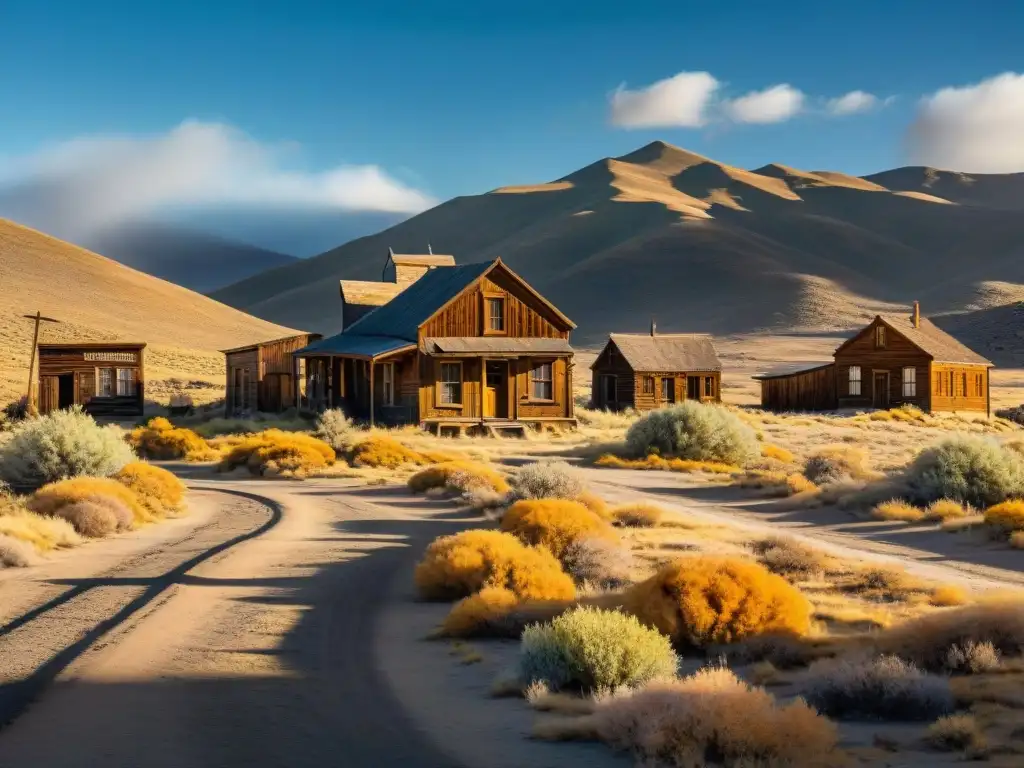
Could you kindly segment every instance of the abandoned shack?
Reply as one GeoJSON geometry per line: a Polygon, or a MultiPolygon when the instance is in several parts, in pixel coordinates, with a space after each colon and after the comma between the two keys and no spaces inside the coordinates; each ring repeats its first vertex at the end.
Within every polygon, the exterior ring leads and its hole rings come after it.
{"type": "Polygon", "coordinates": [[[339,334],[313,343],[295,353],[296,360],[305,360],[307,383],[304,404],[313,409],[341,407],[351,416],[377,423],[419,425],[437,432],[481,428],[490,432],[507,429],[521,430],[524,425],[574,424],[572,389],[573,352],[568,339],[575,325],[499,259],[492,262],[428,269],[389,302],[367,314],[339,334]]]}
{"type": "Polygon", "coordinates": [[[601,353],[592,365],[592,400],[595,408],[618,410],[632,408],[642,411],[661,407],[689,399],[705,402],[720,402],[721,365],[710,336],[695,334],[658,334],[653,323],[649,334],[612,334],[601,353]]]}
{"type": "Polygon", "coordinates": [[[919,302],[915,302],[911,315],[882,314],[836,349],[831,363],[820,363],[801,369],[762,374],[754,377],[762,382],[762,407],[774,410],[829,410],[837,408],[889,408],[906,404],[916,406],[926,412],[947,412],[970,411],[991,413],[990,390],[990,371],[992,363],[964,345],[921,315],[919,302]]]}
{"type": "Polygon", "coordinates": [[[296,405],[296,382],[303,383],[304,372],[295,370],[296,363],[291,356],[295,351],[321,338],[320,334],[305,333],[221,351],[226,358],[226,378],[225,415],[230,416],[249,411],[280,412],[296,405]]]}
{"type": "Polygon", "coordinates": [[[370,311],[387,303],[410,285],[434,268],[455,266],[454,256],[434,254],[428,245],[429,254],[396,254],[390,249],[382,273],[382,281],[344,280],[339,281],[342,304],[342,330],[349,327],[370,311]]]}
{"type": "Polygon", "coordinates": [[[142,416],[144,404],[144,355],[145,343],[111,342],[92,342],[88,343],[39,343],[38,348],[38,375],[39,411],[43,414],[80,404],[85,411],[97,418],[126,419],[142,416]]]}

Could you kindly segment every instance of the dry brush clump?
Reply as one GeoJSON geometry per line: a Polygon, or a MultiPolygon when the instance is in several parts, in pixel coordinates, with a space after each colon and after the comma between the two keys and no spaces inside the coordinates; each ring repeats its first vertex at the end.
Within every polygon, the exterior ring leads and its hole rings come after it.
{"type": "Polygon", "coordinates": [[[519,597],[511,590],[502,586],[485,586],[481,590],[462,599],[454,605],[444,620],[440,631],[442,635],[450,637],[484,637],[488,636],[507,637],[513,629],[508,620],[509,615],[520,603],[519,597]]]}
{"type": "MultiPolygon", "coordinates": [[[[581,735],[594,736],[614,747],[632,751],[648,764],[662,764],[688,768],[704,768],[710,761],[730,766],[774,766],[778,768],[798,768],[832,765],[835,758],[838,735],[836,727],[800,700],[783,705],[762,688],[753,687],[737,678],[729,669],[705,668],[686,678],[670,681],[655,681],[641,688],[600,699],[592,716],[580,719],[577,728],[581,735]]],[[[571,732],[572,723],[562,729],[571,732]]]]}
{"type": "Polygon", "coordinates": [[[41,515],[30,511],[21,505],[13,506],[7,505],[0,516],[0,535],[4,535],[30,545],[36,552],[44,553],[57,549],[77,546],[82,542],[82,538],[68,521],[49,515],[41,515]]]}
{"type": "Polygon", "coordinates": [[[464,456],[449,452],[412,449],[394,438],[386,435],[372,435],[354,446],[352,459],[355,466],[389,469],[395,469],[409,465],[425,465],[463,460],[464,456]]]}
{"type": "Polygon", "coordinates": [[[974,716],[969,714],[955,714],[941,717],[928,728],[926,735],[926,742],[936,749],[949,752],[962,752],[971,755],[979,755],[985,750],[986,740],[980,727],[974,716]]]}
{"type": "Polygon", "coordinates": [[[578,502],[555,498],[517,500],[501,518],[501,529],[516,536],[526,544],[539,546],[548,550],[557,558],[561,559],[572,542],[585,538],[601,538],[617,542],[618,537],[610,525],[589,509],[578,502]]]}
{"type": "Polygon", "coordinates": [[[0,567],[25,567],[36,564],[39,560],[37,550],[28,542],[0,532],[0,567]]]}
{"type": "Polygon", "coordinates": [[[176,427],[165,417],[154,417],[144,426],[135,428],[128,434],[128,441],[141,457],[152,460],[183,460],[195,462],[216,461],[220,454],[210,446],[205,439],[190,429],[176,427]]]}
{"type": "Polygon", "coordinates": [[[168,470],[142,462],[133,462],[126,465],[116,474],[111,477],[132,491],[156,518],[162,518],[179,514],[183,511],[186,488],[183,482],[168,470]]]}
{"type": "Polygon", "coordinates": [[[649,502],[633,502],[615,507],[611,512],[611,516],[617,525],[626,527],[645,528],[657,527],[661,522],[665,514],[664,508],[649,502]]]}
{"type": "Polygon", "coordinates": [[[518,469],[511,478],[512,493],[515,499],[553,499],[578,500],[586,491],[586,484],[580,472],[565,462],[548,460],[530,463],[518,469]]]}
{"type": "Polygon", "coordinates": [[[86,475],[105,476],[112,474],[136,457],[131,448],[125,443],[117,427],[102,427],[78,407],[26,420],[16,427],[10,439],[0,447],[0,480],[21,488],[36,488],[59,479],[86,475]]]}
{"type": "Polygon", "coordinates": [[[415,570],[415,581],[421,597],[436,600],[451,600],[469,596],[488,586],[507,588],[521,599],[550,600],[572,600],[575,596],[575,587],[570,576],[564,572],[557,559],[546,549],[524,545],[517,537],[504,532],[474,529],[436,539],[431,543],[415,570]]]}
{"type": "Polygon", "coordinates": [[[974,515],[975,511],[969,506],[952,499],[943,498],[932,502],[928,506],[925,510],[925,520],[944,522],[951,520],[956,520],[974,515]]]}
{"type": "MultiPolygon", "coordinates": [[[[118,500],[107,497],[95,497],[64,505],[56,513],[71,524],[80,535],[90,538],[102,538],[117,532],[122,518],[111,508],[119,504],[122,509],[127,509],[118,500]]],[[[128,512],[129,528],[132,514],[128,512]]]]}
{"type": "Polygon", "coordinates": [[[576,607],[544,624],[536,624],[526,628],[521,638],[519,666],[519,678],[526,683],[542,682],[551,690],[569,689],[590,692],[642,685],[653,679],[675,677],[679,661],[668,639],[657,631],[644,626],[634,617],[619,612],[587,607],[576,607]]]}
{"type": "Polygon", "coordinates": [[[1012,499],[989,507],[984,513],[984,522],[1000,533],[1009,536],[1016,532],[1024,531],[1024,500],[1018,499],[1012,499]]]}
{"type": "Polygon", "coordinates": [[[742,469],[736,465],[710,461],[696,461],[671,457],[667,458],[653,454],[647,456],[641,459],[623,458],[612,454],[603,454],[594,462],[598,466],[612,468],[668,471],[684,473],[694,473],[701,472],[710,474],[729,475],[740,473],[742,469]]]}
{"type": "Polygon", "coordinates": [[[687,557],[668,564],[653,576],[629,589],[624,596],[624,608],[645,623],[658,629],[682,647],[703,647],[713,644],[733,643],[758,634],[778,632],[802,635],[810,629],[811,605],[799,590],[784,579],[756,563],[736,558],[704,557],[687,557]]]}
{"type": "Polygon", "coordinates": [[[619,542],[599,537],[584,537],[573,541],[564,551],[561,559],[564,568],[577,584],[590,586],[600,589],[617,589],[633,582],[633,575],[636,568],[636,560],[631,550],[619,542]]]}
{"type": "Polygon", "coordinates": [[[853,480],[872,480],[876,475],[869,466],[866,453],[858,448],[846,445],[824,446],[810,456],[804,464],[803,473],[805,477],[817,486],[846,482],[853,480]]]}
{"type": "Polygon", "coordinates": [[[469,461],[451,461],[433,465],[421,470],[408,479],[408,486],[413,492],[422,493],[435,488],[444,488],[468,497],[483,491],[489,491],[494,494],[503,495],[508,493],[510,487],[505,477],[496,469],[481,463],[469,461]]]}
{"type": "Polygon", "coordinates": [[[626,435],[626,446],[634,457],[643,457],[653,454],[697,461],[710,461],[739,466],[744,466],[759,455],[759,446],[754,430],[735,414],[724,407],[686,401],[677,405],[649,412],[630,427],[626,435]]]}
{"type": "MultiPolygon", "coordinates": [[[[66,507],[84,502],[98,502],[105,506],[105,500],[110,499],[130,510],[134,524],[152,522],[157,518],[143,502],[137,494],[116,480],[110,478],[78,477],[52,483],[44,486],[34,493],[28,502],[29,509],[40,514],[64,517],[66,507]]],[[[116,519],[119,514],[111,510],[116,519]]]]}
{"type": "Polygon", "coordinates": [[[1024,455],[1004,447],[994,440],[979,437],[959,436],[944,441],[921,452],[904,473],[903,479],[913,500],[924,505],[940,499],[949,499],[980,508],[998,504],[1008,499],[1024,497],[1024,455]]]}
{"type": "Polygon", "coordinates": [[[903,500],[894,498],[876,505],[872,511],[872,517],[879,520],[905,522],[918,522],[924,519],[926,515],[926,511],[903,500]]]}
{"type": "Polygon", "coordinates": [[[770,571],[792,581],[805,581],[822,575],[836,566],[835,560],[823,552],[796,539],[777,537],[771,537],[751,543],[751,548],[760,563],[770,571]]]}
{"type": "Polygon", "coordinates": [[[258,475],[276,475],[296,477],[304,477],[330,466],[337,460],[333,449],[323,441],[304,433],[288,432],[277,429],[270,429],[263,432],[245,436],[235,442],[221,461],[219,468],[223,471],[230,471],[243,466],[247,467],[251,473],[258,475]]]}
{"type": "Polygon", "coordinates": [[[949,713],[954,709],[954,698],[947,678],[928,674],[897,656],[889,655],[872,658],[830,659],[821,661],[811,666],[803,680],[802,690],[808,702],[819,711],[831,717],[847,719],[914,720],[930,720],[949,713]]]}
{"type": "Polygon", "coordinates": [[[316,423],[315,436],[331,446],[336,453],[343,453],[349,451],[356,429],[352,422],[340,407],[324,411],[319,416],[316,423]]]}

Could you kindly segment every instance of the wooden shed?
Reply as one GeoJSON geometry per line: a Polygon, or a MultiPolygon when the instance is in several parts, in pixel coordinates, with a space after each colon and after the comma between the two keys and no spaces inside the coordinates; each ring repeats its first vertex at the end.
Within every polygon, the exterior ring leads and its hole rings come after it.
{"type": "Polygon", "coordinates": [[[650,334],[612,334],[601,353],[592,365],[592,402],[596,408],[619,410],[629,408],[648,410],[687,400],[706,402],[720,402],[721,374],[722,366],[709,335],[697,334],[658,334],[653,323],[650,334]]]}
{"type": "Polygon", "coordinates": [[[39,365],[38,392],[40,413],[45,413],[78,405],[82,405],[85,411],[98,418],[134,418],[143,415],[144,399],[144,343],[114,342],[97,342],[93,343],[42,343],[38,345],[39,365]]]}
{"type": "Polygon", "coordinates": [[[990,370],[993,364],[920,315],[920,305],[916,301],[911,314],[881,314],[835,350],[830,371],[826,365],[781,376],[761,375],[763,405],[767,408],[790,410],[821,410],[833,408],[889,408],[909,403],[926,412],[976,411],[990,414],[990,370]]]}
{"type": "Polygon", "coordinates": [[[296,405],[296,381],[303,382],[304,375],[295,376],[295,363],[292,353],[321,338],[321,334],[305,333],[222,351],[226,359],[226,379],[225,414],[230,416],[249,411],[278,412],[296,405]]]}

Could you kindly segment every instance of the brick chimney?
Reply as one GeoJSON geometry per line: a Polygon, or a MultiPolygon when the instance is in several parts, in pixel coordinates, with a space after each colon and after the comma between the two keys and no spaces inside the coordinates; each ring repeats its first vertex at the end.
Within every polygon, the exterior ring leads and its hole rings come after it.
{"type": "Polygon", "coordinates": [[[650,327],[650,334],[652,337],[656,336],[657,327],[655,319],[652,316],[650,327]]]}
{"type": "Polygon", "coordinates": [[[914,328],[920,328],[920,321],[921,317],[920,312],[920,304],[918,301],[914,301],[913,308],[912,323],[914,328]]]}

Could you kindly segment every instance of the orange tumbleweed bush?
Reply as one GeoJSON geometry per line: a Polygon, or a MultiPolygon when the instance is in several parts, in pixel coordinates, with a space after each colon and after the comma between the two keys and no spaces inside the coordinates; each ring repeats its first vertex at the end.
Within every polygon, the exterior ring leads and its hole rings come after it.
{"type": "Polygon", "coordinates": [[[183,482],[168,470],[143,462],[132,462],[122,468],[112,478],[134,492],[140,500],[154,515],[161,517],[177,514],[182,510],[186,488],[183,482]]]}
{"type": "Polygon", "coordinates": [[[60,510],[63,506],[91,500],[95,497],[110,497],[122,502],[132,513],[136,523],[151,522],[158,519],[134,491],[111,478],[78,477],[59,481],[45,485],[33,494],[28,503],[28,508],[39,514],[60,516],[60,510]]]}
{"type": "Polygon", "coordinates": [[[501,530],[518,536],[524,543],[545,548],[557,558],[561,558],[568,547],[576,541],[585,538],[603,538],[609,540],[619,540],[609,524],[581,503],[562,499],[529,499],[516,502],[504,514],[501,521],[501,530]]]}
{"type": "Polygon", "coordinates": [[[501,623],[520,602],[516,594],[505,587],[489,586],[457,602],[446,617],[441,628],[441,634],[451,637],[463,637],[495,635],[503,636],[508,633],[501,623]]]}
{"type": "Polygon", "coordinates": [[[410,477],[407,484],[411,491],[421,493],[434,488],[447,488],[464,492],[476,487],[483,487],[498,493],[507,493],[510,489],[508,482],[500,472],[484,464],[470,461],[448,461],[425,468],[410,477]]]}

